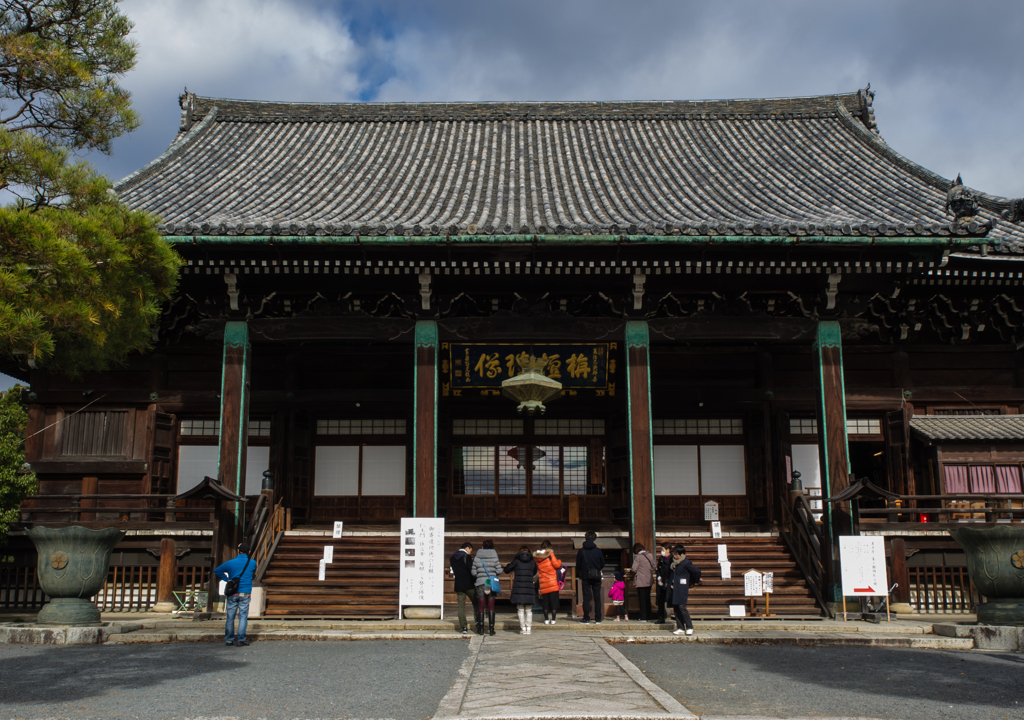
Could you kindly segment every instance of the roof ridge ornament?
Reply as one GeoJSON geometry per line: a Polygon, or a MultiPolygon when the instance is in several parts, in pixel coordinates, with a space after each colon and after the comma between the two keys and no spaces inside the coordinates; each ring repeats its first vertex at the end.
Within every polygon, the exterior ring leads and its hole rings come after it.
{"type": "Polygon", "coordinates": [[[960,173],[951,184],[947,192],[945,208],[947,214],[952,213],[956,220],[967,217],[973,217],[977,215],[979,207],[978,201],[973,191],[964,185],[960,173]]]}
{"type": "Polygon", "coordinates": [[[193,123],[193,114],[196,95],[188,91],[186,86],[182,94],[179,95],[179,105],[181,109],[181,118],[179,128],[180,133],[187,132],[191,127],[193,123]]]}
{"type": "Polygon", "coordinates": [[[875,134],[879,134],[874,112],[873,107],[873,100],[876,92],[871,90],[870,81],[864,89],[858,90],[857,94],[861,102],[863,110],[863,120],[866,127],[875,134]]]}

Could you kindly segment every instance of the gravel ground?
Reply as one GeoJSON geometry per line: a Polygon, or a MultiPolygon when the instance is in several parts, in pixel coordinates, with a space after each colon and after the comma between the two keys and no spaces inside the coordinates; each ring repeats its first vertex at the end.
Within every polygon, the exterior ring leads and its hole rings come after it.
{"type": "Polygon", "coordinates": [[[258,642],[246,648],[231,648],[218,643],[71,647],[0,645],[0,718],[173,718],[221,716],[248,718],[393,718],[403,720],[430,718],[454,680],[459,666],[468,653],[468,643],[454,640],[436,641],[392,641],[258,642]]]}
{"type": "Polygon", "coordinates": [[[908,720],[1024,720],[1024,654],[899,649],[746,645],[736,646],[685,644],[618,644],[614,646],[656,683],[697,715],[765,715],[775,717],[826,716],[865,717],[908,720]]]}

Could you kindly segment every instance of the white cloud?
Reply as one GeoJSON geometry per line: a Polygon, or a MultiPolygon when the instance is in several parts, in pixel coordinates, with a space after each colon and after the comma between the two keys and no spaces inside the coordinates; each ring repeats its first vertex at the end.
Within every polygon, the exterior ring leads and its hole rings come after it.
{"type": "Polygon", "coordinates": [[[273,0],[126,0],[120,6],[135,24],[132,36],[139,46],[137,66],[121,82],[133,95],[133,104],[145,123],[142,128],[116,142],[114,158],[92,157],[101,169],[117,180],[162,153],[176,133],[179,116],[177,97],[185,86],[200,95],[252,99],[296,101],[338,101],[355,99],[360,88],[356,68],[363,54],[339,15],[308,3],[273,0]]]}

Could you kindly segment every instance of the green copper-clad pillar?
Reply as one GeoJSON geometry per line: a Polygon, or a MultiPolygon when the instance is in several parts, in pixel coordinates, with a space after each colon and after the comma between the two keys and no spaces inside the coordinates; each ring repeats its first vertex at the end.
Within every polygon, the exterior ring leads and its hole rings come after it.
{"type": "Polygon", "coordinates": [[[627,388],[631,490],[631,519],[632,543],[642,543],[646,549],[653,551],[655,544],[655,526],[652,431],[650,396],[649,343],[649,329],[646,321],[627,321],[625,331],[625,340],[627,359],[627,388]]]}
{"type": "MultiPolygon", "coordinates": [[[[238,495],[244,495],[245,487],[250,381],[250,362],[251,350],[247,324],[243,321],[228,321],[225,326],[224,335],[220,420],[218,478],[227,489],[238,495]]],[[[241,524],[244,520],[240,504],[222,502],[218,532],[218,544],[217,561],[221,562],[230,556],[241,537],[241,524]]]]}
{"type": "Polygon", "coordinates": [[[413,513],[414,517],[435,517],[437,513],[436,482],[437,364],[438,346],[438,331],[436,321],[417,321],[415,328],[414,426],[413,433],[414,454],[413,513]]]}
{"type": "MultiPolygon", "coordinates": [[[[849,486],[849,459],[840,324],[835,321],[821,321],[818,325],[815,347],[818,364],[817,411],[819,453],[824,497],[833,496],[849,486]]],[[[825,591],[826,600],[839,601],[840,587],[838,537],[852,533],[849,503],[824,503],[825,523],[828,540],[823,560],[830,585],[825,591]]]]}

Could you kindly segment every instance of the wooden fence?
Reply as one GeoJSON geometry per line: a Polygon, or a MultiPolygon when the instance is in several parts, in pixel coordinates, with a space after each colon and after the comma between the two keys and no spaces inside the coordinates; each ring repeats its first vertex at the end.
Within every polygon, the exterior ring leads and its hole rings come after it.
{"type": "Polygon", "coordinates": [[[931,566],[913,566],[907,568],[910,580],[910,603],[919,613],[974,613],[976,605],[982,600],[970,580],[966,567],[931,566]]]}
{"type": "MultiPolygon", "coordinates": [[[[110,567],[105,585],[92,600],[102,612],[123,611],[147,611],[156,601],[158,565],[119,565],[110,567]]],[[[37,582],[35,567],[0,564],[0,609],[39,610],[48,600],[37,582]]],[[[204,592],[209,588],[210,568],[204,566],[178,566],[176,589],[179,593],[204,592]]]]}

